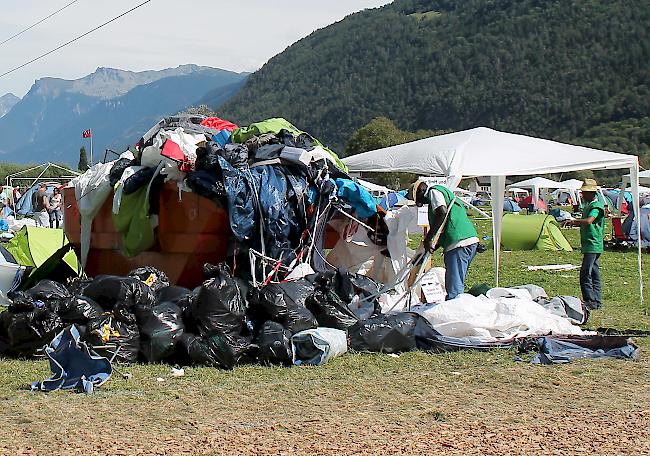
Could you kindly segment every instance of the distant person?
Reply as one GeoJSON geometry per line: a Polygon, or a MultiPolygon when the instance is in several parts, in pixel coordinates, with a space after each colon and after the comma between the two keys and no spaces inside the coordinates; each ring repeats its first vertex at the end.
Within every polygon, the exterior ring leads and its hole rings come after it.
{"type": "Polygon", "coordinates": [[[59,228],[60,223],[61,219],[61,213],[62,199],[59,188],[55,188],[54,193],[50,200],[49,205],[49,218],[50,228],[59,228]]]}
{"type": "Polygon", "coordinates": [[[584,183],[581,188],[583,202],[582,207],[582,218],[568,221],[567,226],[580,226],[581,250],[583,254],[583,259],[580,274],[580,282],[582,294],[585,305],[589,310],[600,309],[602,305],[602,292],[599,268],[599,259],[604,250],[605,209],[603,203],[597,196],[598,187],[595,179],[585,179],[584,183]]]}
{"type": "Polygon", "coordinates": [[[40,184],[39,189],[32,194],[33,216],[37,226],[42,227],[49,227],[50,216],[48,210],[49,203],[48,202],[47,187],[45,184],[40,184]]]}
{"type": "Polygon", "coordinates": [[[479,241],[476,230],[468,216],[464,206],[451,190],[441,185],[430,186],[426,183],[418,180],[414,185],[414,198],[418,207],[428,204],[429,230],[424,240],[425,249],[432,253],[440,246],[444,248],[445,280],[447,294],[446,299],[451,300],[464,293],[466,276],[469,266],[476,254],[479,241]],[[441,228],[441,234],[436,245],[433,245],[433,238],[441,228]]]}

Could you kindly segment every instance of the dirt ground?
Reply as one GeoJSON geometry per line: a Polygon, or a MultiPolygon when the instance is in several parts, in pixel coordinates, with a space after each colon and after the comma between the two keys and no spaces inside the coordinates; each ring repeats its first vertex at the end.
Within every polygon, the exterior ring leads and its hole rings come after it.
{"type": "MultiPolygon", "coordinates": [[[[562,366],[540,366],[513,361],[514,352],[506,352],[438,354],[412,353],[395,358],[385,355],[348,355],[320,368],[278,368],[244,367],[228,373],[212,369],[187,369],[185,377],[171,378],[168,365],[136,366],[126,369],[134,376],[127,381],[116,376],[91,397],[69,393],[44,394],[27,392],[24,385],[47,374],[45,362],[0,361],[1,379],[0,453],[10,455],[55,455],[302,454],[415,454],[502,455],[559,454],[628,455],[650,454],[650,393],[647,386],[650,358],[644,354],[638,362],[585,360],[562,366]]],[[[642,340],[646,353],[650,344],[642,340]]]]}

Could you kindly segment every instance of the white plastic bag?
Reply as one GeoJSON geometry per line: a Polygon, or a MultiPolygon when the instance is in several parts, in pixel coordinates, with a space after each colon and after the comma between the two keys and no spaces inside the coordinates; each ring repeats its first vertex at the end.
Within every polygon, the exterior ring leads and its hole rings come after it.
{"type": "Polygon", "coordinates": [[[329,360],[346,353],[348,349],[346,332],[338,329],[321,327],[319,328],[302,331],[292,336],[291,341],[293,356],[293,363],[298,366],[303,365],[320,365],[324,364],[329,360]]]}

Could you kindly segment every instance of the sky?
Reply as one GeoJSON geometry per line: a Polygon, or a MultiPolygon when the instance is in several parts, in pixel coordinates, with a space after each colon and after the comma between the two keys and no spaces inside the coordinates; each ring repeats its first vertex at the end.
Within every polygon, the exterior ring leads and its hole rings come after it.
{"type": "MultiPolygon", "coordinates": [[[[77,79],[93,72],[100,66],[135,71],[167,68],[189,63],[215,67],[239,72],[256,70],[272,57],[315,30],[340,20],[352,13],[368,8],[375,8],[391,2],[386,0],[244,0],[236,1],[202,0],[153,0],[142,7],[86,37],[30,65],[0,79],[0,95],[11,92],[20,97],[24,96],[36,79],[47,77],[77,79]]],[[[0,74],[26,62],[52,49],[135,6],[144,0],[80,0],[46,21],[0,47],[0,74]]],[[[68,4],[72,0],[0,0],[0,42],[68,4]]]]}

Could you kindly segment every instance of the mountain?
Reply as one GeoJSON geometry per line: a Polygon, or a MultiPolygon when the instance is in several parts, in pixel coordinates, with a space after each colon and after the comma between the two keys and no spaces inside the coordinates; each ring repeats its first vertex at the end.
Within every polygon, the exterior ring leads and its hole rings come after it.
{"type": "Polygon", "coordinates": [[[12,93],[8,93],[0,97],[0,118],[7,114],[20,100],[20,98],[16,96],[12,93]]]}
{"type": "Polygon", "coordinates": [[[137,73],[120,70],[101,68],[89,76],[73,81],[51,78],[39,79],[32,87],[26,96],[4,117],[0,119],[0,149],[3,161],[32,162],[55,161],[76,165],[80,146],[87,142],[81,138],[82,131],[92,128],[95,156],[103,155],[105,148],[121,151],[138,140],[140,136],[161,118],[197,104],[208,95],[214,100],[226,100],[236,92],[247,75],[224,70],[192,65],[184,65],[174,69],[137,73]]]}
{"type": "Polygon", "coordinates": [[[460,130],[480,126],[644,154],[650,150],[650,11],[647,0],[397,0],[387,6],[354,14],[301,40],[273,58],[249,78],[241,91],[218,110],[221,115],[243,125],[263,118],[283,116],[341,152],[352,132],[377,117],[384,116],[394,120],[400,129],[412,131],[421,129],[460,130]]]}

